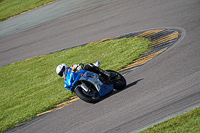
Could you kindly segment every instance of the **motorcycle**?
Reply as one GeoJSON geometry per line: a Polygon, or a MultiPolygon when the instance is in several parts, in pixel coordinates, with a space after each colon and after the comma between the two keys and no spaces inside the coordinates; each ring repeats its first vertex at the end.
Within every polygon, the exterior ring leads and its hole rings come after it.
{"type": "Polygon", "coordinates": [[[65,84],[65,88],[69,90],[73,93],[73,92],[81,99],[86,102],[93,103],[99,102],[103,96],[104,96],[110,93],[115,89],[117,90],[124,89],[126,86],[126,79],[119,73],[115,71],[110,70],[106,70],[106,72],[110,73],[110,77],[109,80],[102,76],[104,75],[99,74],[83,69],[82,69],[78,72],[74,71],[72,68],[68,68],[68,71],[66,79],[64,80],[65,84]]]}

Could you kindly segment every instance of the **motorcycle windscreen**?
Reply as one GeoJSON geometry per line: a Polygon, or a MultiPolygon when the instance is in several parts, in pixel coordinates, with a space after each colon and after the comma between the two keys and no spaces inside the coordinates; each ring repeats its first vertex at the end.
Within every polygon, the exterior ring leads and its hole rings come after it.
{"type": "Polygon", "coordinates": [[[73,84],[73,81],[74,83],[76,76],[77,78],[78,73],[73,72],[70,67],[68,70],[67,76],[65,81],[64,79],[65,84],[65,88],[69,90],[71,90],[71,88],[73,84]]]}

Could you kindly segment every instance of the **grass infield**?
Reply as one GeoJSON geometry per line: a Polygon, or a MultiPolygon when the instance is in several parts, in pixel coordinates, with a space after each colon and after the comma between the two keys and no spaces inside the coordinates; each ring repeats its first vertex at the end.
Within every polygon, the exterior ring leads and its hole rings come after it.
{"type": "Polygon", "coordinates": [[[149,129],[139,132],[140,133],[200,133],[200,107],[197,108],[186,113],[181,115],[179,115],[170,119],[159,124],[149,128],[149,129]]]}
{"type": "Polygon", "coordinates": [[[69,99],[71,97],[75,95],[70,92],[64,88],[64,83],[62,78],[57,75],[55,70],[57,66],[62,63],[65,63],[69,66],[80,63],[92,63],[101,60],[101,68],[106,69],[118,70],[124,67],[136,59],[146,51],[150,48],[151,41],[147,39],[143,38],[124,38],[122,39],[112,40],[99,43],[95,43],[84,46],[74,48],[52,54],[49,54],[41,57],[37,57],[26,61],[23,61],[8,65],[9,66],[0,67],[0,73],[1,77],[0,84],[0,126],[0,131],[4,131],[15,126],[15,125],[30,119],[34,117],[38,114],[54,107],[58,104],[69,99]]]}

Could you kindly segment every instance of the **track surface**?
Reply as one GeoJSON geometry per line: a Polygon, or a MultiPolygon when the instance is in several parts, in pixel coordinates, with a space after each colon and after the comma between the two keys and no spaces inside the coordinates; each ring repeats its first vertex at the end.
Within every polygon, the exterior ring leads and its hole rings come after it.
{"type": "Polygon", "coordinates": [[[17,61],[73,46],[99,40],[105,38],[112,37],[140,30],[158,27],[183,27],[186,31],[186,36],[180,43],[171,48],[166,52],[145,65],[125,76],[128,85],[126,89],[120,92],[114,94],[96,104],[89,104],[79,100],[68,106],[62,109],[43,116],[24,126],[13,130],[20,133],[30,133],[41,132],[45,133],[54,132],[58,133],[69,132],[77,133],[110,132],[131,132],[142,128],[146,126],[194,105],[200,104],[200,37],[200,0],[150,0],[146,1],[136,0],[114,0],[107,4],[103,5],[96,8],[84,11],[58,19],[28,30],[0,38],[1,51],[0,56],[1,66],[17,61]]]}

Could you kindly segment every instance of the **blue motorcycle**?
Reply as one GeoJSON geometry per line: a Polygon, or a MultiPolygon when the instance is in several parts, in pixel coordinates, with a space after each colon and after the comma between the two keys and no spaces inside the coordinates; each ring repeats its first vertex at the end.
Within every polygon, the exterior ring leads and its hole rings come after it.
{"type": "Polygon", "coordinates": [[[111,76],[110,78],[106,80],[101,74],[99,74],[83,69],[82,69],[78,72],[73,71],[72,68],[68,68],[68,71],[67,76],[65,81],[64,79],[65,84],[65,88],[71,91],[73,93],[74,91],[76,95],[81,99],[86,102],[93,103],[95,103],[101,100],[101,98],[107,94],[111,93],[114,89],[118,90],[122,89],[126,87],[126,81],[124,77],[119,73],[111,70],[106,70],[111,76]]]}

